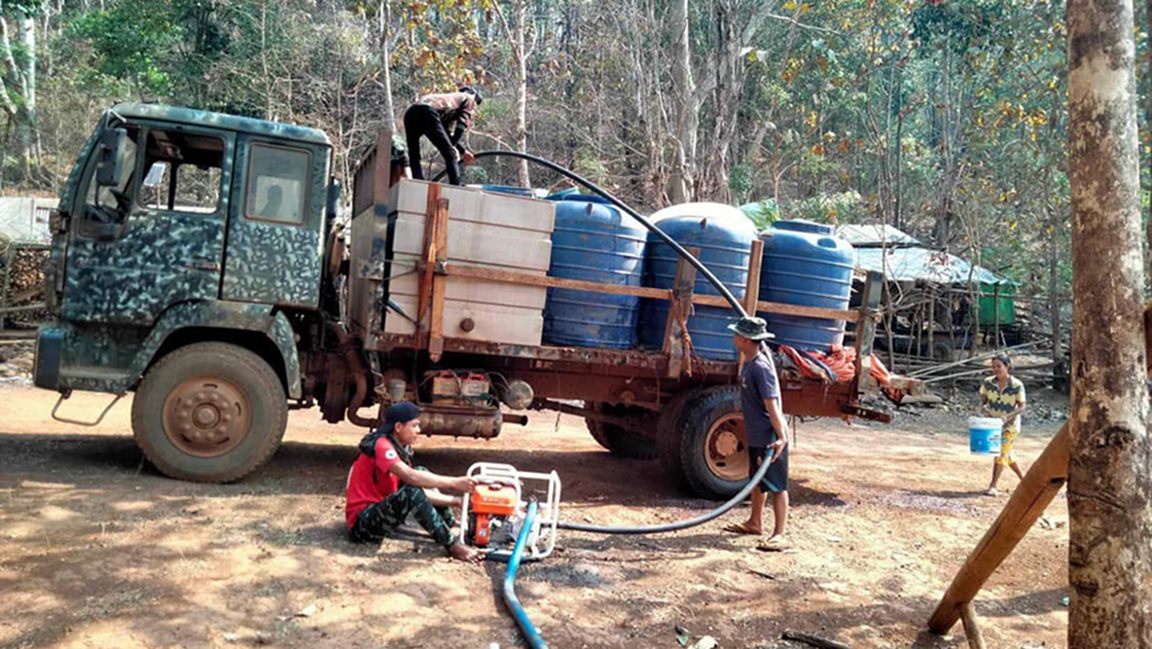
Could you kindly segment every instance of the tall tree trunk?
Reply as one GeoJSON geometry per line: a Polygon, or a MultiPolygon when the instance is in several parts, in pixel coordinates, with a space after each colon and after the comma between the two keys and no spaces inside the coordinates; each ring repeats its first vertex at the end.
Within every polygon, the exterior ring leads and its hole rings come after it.
{"type": "Polygon", "coordinates": [[[673,4],[672,23],[673,29],[672,68],[675,123],[674,162],[669,181],[669,198],[673,205],[693,200],[694,168],[699,120],[699,107],[691,65],[691,53],[689,0],[676,0],[673,4]]]}
{"type": "Polygon", "coordinates": [[[1073,219],[1072,245],[1074,273],[1071,456],[1068,487],[1070,520],[1069,574],[1070,586],[1069,649],[1116,647],[1143,649],[1152,647],[1152,444],[1147,429],[1148,401],[1142,311],[1144,271],[1140,234],[1140,197],[1134,71],[1133,0],[1112,1],[1070,0],[1067,6],[1069,81],[1069,141],[1073,219]]]}
{"type": "Polygon", "coordinates": [[[24,100],[23,104],[27,155],[39,158],[39,134],[37,114],[37,84],[36,67],[37,63],[36,40],[36,21],[27,14],[20,14],[18,20],[18,30],[23,47],[22,73],[25,79],[24,100]]]}
{"type": "Polygon", "coordinates": [[[950,34],[945,37],[943,44],[941,75],[942,75],[943,96],[940,135],[941,169],[942,174],[939,203],[934,235],[936,245],[947,251],[949,248],[951,237],[954,158],[951,148],[952,118],[951,59],[950,34]]]}
{"type": "MultiPolygon", "coordinates": [[[[516,69],[516,78],[517,88],[515,106],[516,128],[516,142],[518,150],[522,153],[527,153],[527,88],[528,84],[527,71],[527,57],[525,38],[527,15],[527,0],[516,0],[514,4],[514,42],[513,46],[516,69]]],[[[521,187],[531,187],[528,164],[527,160],[519,160],[517,164],[518,180],[521,187]]]]}
{"type": "MultiPolygon", "coordinates": [[[[1145,125],[1146,129],[1152,130],[1152,47],[1148,47],[1147,52],[1148,60],[1147,64],[1145,96],[1145,125]]],[[[1146,235],[1143,240],[1144,244],[1146,283],[1152,282],[1152,201],[1150,201],[1146,235]]],[[[1146,0],[1146,19],[1148,23],[1148,31],[1152,35],[1152,0],[1146,0]]],[[[1152,157],[1147,162],[1148,166],[1152,169],[1152,157]]],[[[1150,292],[1146,290],[1146,295],[1150,292]]]]}
{"type": "Polygon", "coordinates": [[[903,103],[904,66],[903,60],[900,65],[897,77],[897,124],[895,140],[894,198],[893,212],[894,216],[894,227],[898,230],[903,230],[902,209],[902,143],[905,114],[903,103]]]}
{"type": "Polygon", "coordinates": [[[392,89],[390,70],[389,29],[391,22],[390,0],[384,0],[379,6],[379,27],[381,54],[381,63],[386,117],[385,124],[391,131],[396,132],[395,117],[395,112],[392,89]]]}

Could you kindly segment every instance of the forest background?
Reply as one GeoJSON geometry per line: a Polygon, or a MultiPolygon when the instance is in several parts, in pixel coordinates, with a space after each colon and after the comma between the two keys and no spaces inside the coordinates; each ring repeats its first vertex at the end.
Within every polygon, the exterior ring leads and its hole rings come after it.
{"type": "MultiPolygon", "coordinates": [[[[473,83],[486,98],[468,144],[474,150],[513,148],[556,160],[646,211],[689,200],[762,204],[756,219],[805,218],[828,223],[886,223],[1020,283],[1019,292],[1053,307],[1071,303],[1065,3],[1051,0],[507,0],[0,0],[0,107],[5,118],[0,150],[0,189],[6,194],[57,192],[101,110],[119,101],[156,101],[323,128],[335,143],[337,175],[347,187],[357,159],[381,127],[397,123],[407,105],[423,94],[473,83]]],[[[468,168],[466,182],[560,187],[557,175],[509,162],[488,162],[468,168]]],[[[1141,102],[1148,96],[1147,7],[1137,6],[1136,37],[1141,102]]],[[[1141,157],[1148,160],[1152,143],[1141,115],[1141,157]]],[[[1142,187],[1148,205],[1148,165],[1143,165],[1142,187]]]]}

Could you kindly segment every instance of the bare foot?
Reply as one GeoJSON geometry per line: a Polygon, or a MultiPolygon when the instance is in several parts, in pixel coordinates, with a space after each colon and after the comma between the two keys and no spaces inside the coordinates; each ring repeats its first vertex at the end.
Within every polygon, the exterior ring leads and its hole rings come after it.
{"type": "Polygon", "coordinates": [[[484,560],[485,556],[483,552],[477,549],[466,546],[460,543],[454,543],[448,550],[450,556],[456,560],[468,563],[478,564],[484,560]]]}
{"type": "Polygon", "coordinates": [[[724,527],[724,531],[732,533],[758,536],[762,535],[762,528],[753,526],[750,522],[743,522],[745,523],[731,524],[724,527]]]}

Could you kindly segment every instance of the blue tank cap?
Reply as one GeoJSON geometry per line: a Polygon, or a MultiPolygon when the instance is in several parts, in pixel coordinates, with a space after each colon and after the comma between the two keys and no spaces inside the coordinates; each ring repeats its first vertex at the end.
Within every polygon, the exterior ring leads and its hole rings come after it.
{"type": "Polygon", "coordinates": [[[829,225],[818,223],[812,221],[800,219],[794,220],[783,220],[774,222],[771,227],[762,234],[770,234],[770,230],[774,229],[830,235],[834,233],[834,227],[829,225]]]}

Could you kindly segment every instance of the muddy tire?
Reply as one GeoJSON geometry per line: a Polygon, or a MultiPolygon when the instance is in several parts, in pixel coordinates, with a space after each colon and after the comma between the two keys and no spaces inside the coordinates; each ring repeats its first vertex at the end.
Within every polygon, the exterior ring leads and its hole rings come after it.
{"type": "Polygon", "coordinates": [[[280,380],[268,363],[247,349],[226,343],[208,342],[182,347],[164,357],[148,370],[135,395],[132,410],[132,421],[135,440],[151,463],[164,474],[174,478],[198,482],[222,483],[240,479],[267,461],[280,445],[287,423],[287,400],[280,380]]]}
{"type": "Polygon", "coordinates": [[[680,448],[688,405],[701,398],[708,391],[696,390],[686,390],[675,395],[662,406],[656,429],[656,441],[657,455],[668,482],[677,488],[691,488],[681,458],[680,448]]]}
{"type": "MultiPolygon", "coordinates": [[[[585,422],[591,436],[603,447],[616,456],[627,459],[650,460],[655,459],[657,455],[655,440],[631,430],[627,430],[611,424],[607,424],[587,417],[585,422]]],[[[619,417],[625,417],[635,414],[626,406],[615,406],[604,404],[588,404],[599,411],[619,417]]]]}
{"type": "Polygon", "coordinates": [[[720,500],[732,497],[748,482],[748,447],[744,436],[743,417],[738,389],[733,386],[708,392],[689,403],[685,409],[679,444],[680,468],[690,489],[701,497],[720,500]]]}

